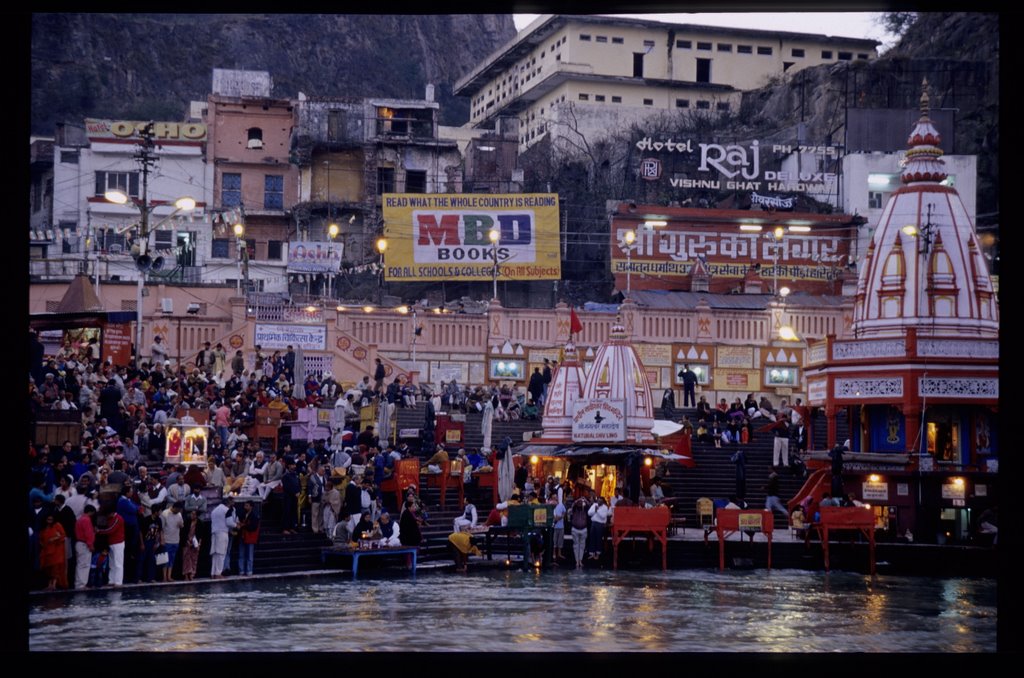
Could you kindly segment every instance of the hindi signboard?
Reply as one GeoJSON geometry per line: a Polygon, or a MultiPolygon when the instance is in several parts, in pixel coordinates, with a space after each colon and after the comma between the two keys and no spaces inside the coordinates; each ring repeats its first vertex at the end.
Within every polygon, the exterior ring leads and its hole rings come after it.
{"type": "Polygon", "coordinates": [[[294,348],[301,347],[305,350],[326,350],[326,336],[327,332],[325,326],[272,324],[256,323],[254,345],[259,345],[266,349],[285,349],[290,345],[294,348]]]}
{"type": "Polygon", "coordinates": [[[621,400],[587,399],[575,400],[573,411],[572,438],[573,442],[620,442],[625,440],[626,428],[625,401],[621,400]]]}
{"type": "Polygon", "coordinates": [[[126,323],[109,323],[103,329],[101,347],[101,358],[104,362],[109,358],[114,366],[128,366],[131,361],[131,347],[132,341],[130,325],[126,323]]]}
{"type": "Polygon", "coordinates": [[[498,277],[503,280],[556,280],[561,278],[558,194],[384,194],[383,211],[388,246],[384,254],[385,280],[392,281],[491,280],[497,255],[498,277]],[[492,230],[499,234],[496,247],[489,238],[492,230]]]}

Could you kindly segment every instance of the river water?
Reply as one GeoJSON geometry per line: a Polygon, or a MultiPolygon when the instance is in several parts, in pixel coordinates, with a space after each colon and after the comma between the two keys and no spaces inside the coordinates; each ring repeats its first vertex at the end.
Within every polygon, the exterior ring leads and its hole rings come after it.
{"type": "Polygon", "coordinates": [[[679,570],[666,572],[533,572],[489,570],[462,576],[444,572],[420,573],[414,580],[403,573],[368,574],[357,583],[336,575],[133,589],[33,598],[29,618],[30,650],[209,651],[586,651],[771,652],[994,652],[996,648],[996,582],[990,579],[869,576],[844,572],[679,570]],[[104,633],[96,633],[98,619],[102,621],[104,633]]]}

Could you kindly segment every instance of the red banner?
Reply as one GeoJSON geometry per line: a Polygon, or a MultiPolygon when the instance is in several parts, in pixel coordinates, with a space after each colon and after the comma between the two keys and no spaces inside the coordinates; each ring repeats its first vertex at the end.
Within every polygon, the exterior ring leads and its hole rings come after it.
{"type": "Polygon", "coordinates": [[[105,362],[109,357],[114,366],[128,366],[131,361],[131,348],[132,340],[130,323],[117,323],[115,324],[107,324],[102,330],[101,353],[101,360],[105,362]]]}

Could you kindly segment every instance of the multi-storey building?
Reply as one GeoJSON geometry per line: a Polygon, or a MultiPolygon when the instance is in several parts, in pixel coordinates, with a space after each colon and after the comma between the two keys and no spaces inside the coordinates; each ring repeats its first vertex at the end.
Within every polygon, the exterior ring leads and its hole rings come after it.
{"type": "Polygon", "coordinates": [[[656,113],[690,109],[711,114],[735,110],[741,92],[763,86],[772,80],[808,67],[843,61],[874,59],[878,41],[810,34],[665,23],[645,20],[579,15],[542,16],[455,84],[455,93],[471,98],[471,124],[478,127],[490,126],[497,117],[515,115],[519,121],[519,149],[524,150],[549,134],[553,141],[579,133],[586,136],[639,121],[656,113]]]}

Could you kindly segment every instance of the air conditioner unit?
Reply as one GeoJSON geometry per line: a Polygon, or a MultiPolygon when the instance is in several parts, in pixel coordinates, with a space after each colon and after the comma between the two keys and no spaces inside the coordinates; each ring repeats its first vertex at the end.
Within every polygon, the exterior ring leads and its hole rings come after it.
{"type": "Polygon", "coordinates": [[[166,314],[170,314],[173,313],[173,298],[162,298],[160,301],[161,311],[166,314]]]}

